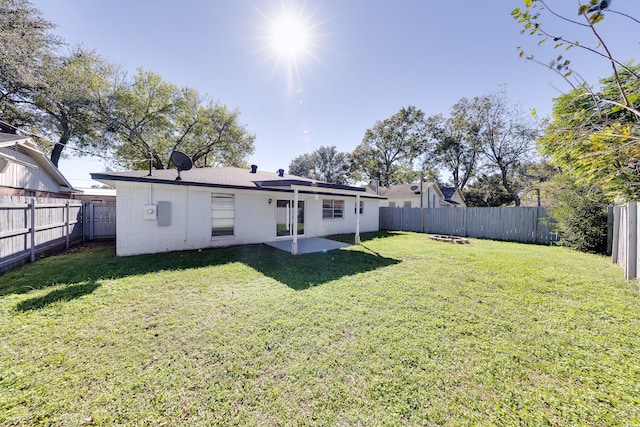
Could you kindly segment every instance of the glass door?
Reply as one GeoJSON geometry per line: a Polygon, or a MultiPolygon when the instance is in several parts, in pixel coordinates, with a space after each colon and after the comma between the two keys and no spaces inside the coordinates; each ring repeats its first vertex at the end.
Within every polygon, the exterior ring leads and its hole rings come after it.
{"type": "MultiPolygon", "coordinates": [[[[276,236],[293,236],[293,226],[295,219],[294,214],[295,212],[293,208],[294,204],[293,200],[276,200],[276,236]]],[[[297,235],[304,235],[304,201],[298,200],[298,228],[297,235]]]]}

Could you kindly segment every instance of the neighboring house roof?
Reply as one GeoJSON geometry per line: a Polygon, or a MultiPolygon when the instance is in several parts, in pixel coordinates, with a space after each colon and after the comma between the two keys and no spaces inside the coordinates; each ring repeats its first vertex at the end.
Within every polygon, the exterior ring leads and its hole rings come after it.
{"type": "Polygon", "coordinates": [[[461,191],[456,187],[440,187],[440,189],[447,203],[456,204],[461,204],[453,199],[454,194],[458,193],[461,200],[464,201],[464,197],[461,191]]]}
{"type": "Polygon", "coordinates": [[[105,196],[116,197],[116,190],[112,188],[79,188],[77,189],[81,194],[79,195],[94,196],[105,196]]]}
{"type": "MultiPolygon", "coordinates": [[[[58,169],[50,160],[38,144],[32,139],[26,136],[14,134],[0,133],[0,148],[4,148],[11,147],[21,151],[34,160],[37,166],[46,172],[60,187],[59,189],[61,193],[72,193],[76,191],[58,169]]],[[[6,152],[0,152],[0,163],[7,162],[11,162],[19,164],[33,169],[33,164],[25,162],[6,152]]]]}
{"type": "Polygon", "coordinates": [[[180,172],[180,180],[177,180],[178,174],[177,169],[151,170],[151,177],[148,170],[117,172],[92,173],[91,178],[113,186],[116,181],[124,182],[152,183],[176,185],[201,186],[205,187],[278,191],[290,191],[296,187],[299,191],[320,194],[361,194],[362,197],[375,198],[379,197],[365,192],[364,188],[322,182],[302,177],[291,175],[281,175],[272,172],[258,171],[252,173],[249,169],[229,167],[221,168],[195,168],[180,172]]]}
{"type": "MultiPolygon", "coordinates": [[[[420,195],[420,183],[414,184],[406,184],[392,185],[388,187],[378,187],[377,193],[381,196],[388,198],[402,198],[418,196],[420,195]]],[[[424,182],[423,184],[422,193],[426,192],[429,188],[433,189],[443,197],[442,193],[436,184],[432,182],[424,182]]],[[[375,186],[367,185],[367,190],[371,192],[376,192],[375,186]]]]}
{"type": "Polygon", "coordinates": [[[440,187],[441,192],[444,196],[444,200],[449,203],[456,205],[464,205],[465,203],[464,195],[460,189],[456,187],[440,187]],[[458,195],[459,202],[453,199],[456,194],[458,195]]]}

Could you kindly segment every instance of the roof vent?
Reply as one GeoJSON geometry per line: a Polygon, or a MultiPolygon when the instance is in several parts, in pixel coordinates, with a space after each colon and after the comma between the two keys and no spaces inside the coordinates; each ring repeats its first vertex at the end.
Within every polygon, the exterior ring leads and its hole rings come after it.
{"type": "Polygon", "coordinates": [[[250,173],[254,173],[253,174],[257,173],[257,170],[258,166],[256,165],[251,165],[251,169],[250,173]]]}
{"type": "Polygon", "coordinates": [[[279,177],[283,177],[284,175],[284,171],[285,173],[284,169],[278,169],[278,175],[279,177]]]}

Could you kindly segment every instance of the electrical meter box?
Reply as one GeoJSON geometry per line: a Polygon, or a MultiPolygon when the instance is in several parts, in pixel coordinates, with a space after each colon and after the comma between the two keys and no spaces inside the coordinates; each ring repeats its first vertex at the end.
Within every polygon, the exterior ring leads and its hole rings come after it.
{"type": "Polygon", "coordinates": [[[147,220],[156,220],[157,218],[157,206],[152,204],[150,204],[144,206],[144,219],[147,220]]]}

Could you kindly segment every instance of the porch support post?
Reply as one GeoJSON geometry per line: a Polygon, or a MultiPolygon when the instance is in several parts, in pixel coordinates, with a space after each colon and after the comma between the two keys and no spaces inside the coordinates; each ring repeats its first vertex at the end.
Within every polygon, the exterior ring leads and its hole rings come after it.
{"type": "Polygon", "coordinates": [[[293,234],[292,247],[291,251],[292,255],[297,255],[298,249],[298,209],[299,191],[296,187],[294,190],[293,213],[294,222],[293,227],[293,234]]]}
{"type": "Polygon", "coordinates": [[[356,223],[355,240],[355,244],[358,245],[361,243],[360,238],[360,195],[358,195],[360,194],[356,195],[356,223]]]}

